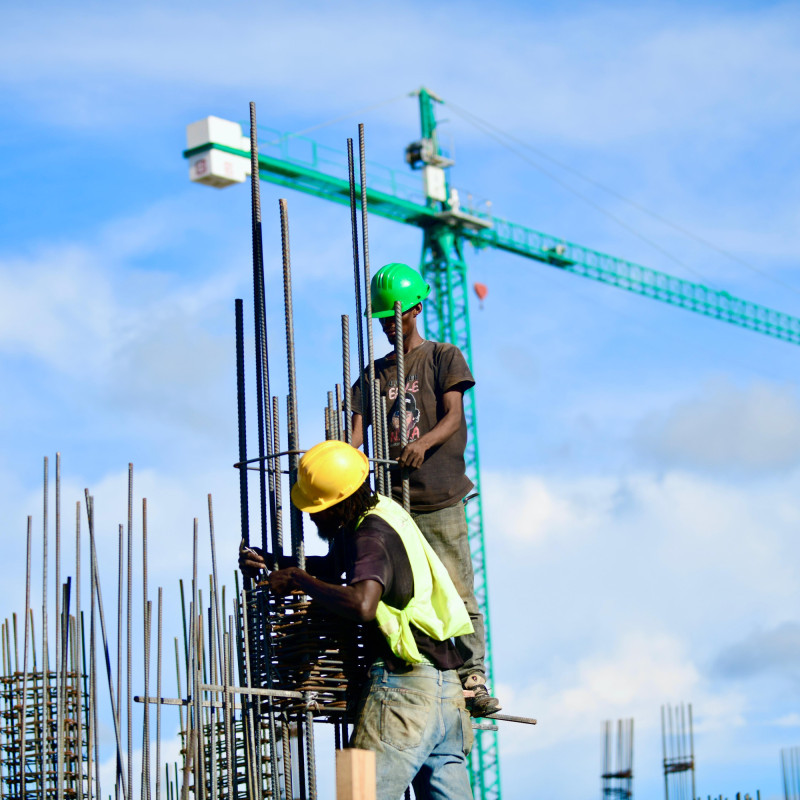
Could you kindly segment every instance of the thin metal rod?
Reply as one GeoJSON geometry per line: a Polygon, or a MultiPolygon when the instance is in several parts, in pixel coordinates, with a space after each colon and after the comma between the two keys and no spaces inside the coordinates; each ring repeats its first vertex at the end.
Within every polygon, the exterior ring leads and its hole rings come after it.
{"type": "Polygon", "coordinates": [[[380,395],[380,426],[382,445],[382,452],[386,455],[386,459],[382,463],[384,483],[384,494],[388,497],[392,497],[392,489],[391,472],[388,466],[398,463],[394,460],[388,459],[389,450],[388,431],[388,426],[386,423],[388,416],[387,403],[386,396],[380,395]]]}
{"type": "MultiPolygon", "coordinates": [[[[354,279],[356,310],[356,321],[358,356],[358,377],[361,406],[363,441],[363,448],[365,453],[369,458],[370,452],[368,437],[368,430],[371,408],[365,390],[364,361],[364,336],[363,332],[361,274],[359,259],[359,250],[356,195],[355,186],[353,143],[353,139],[348,137],[347,142],[348,168],[350,200],[351,222],[351,230],[354,270],[354,279]]],[[[367,327],[371,329],[371,316],[367,314],[367,327]]],[[[369,283],[365,288],[366,297],[369,298],[369,283]]]]}
{"type": "MultiPolygon", "coordinates": [[[[94,498],[90,496],[87,488],[86,493],[86,501],[89,533],[91,565],[94,592],[92,608],[95,600],[99,614],[106,666],[109,694],[117,748],[116,755],[118,769],[122,772],[122,740],[119,719],[119,711],[116,706],[115,701],[112,670],[106,628],[95,542],[94,527],[94,498]]],[[[123,797],[128,798],[127,786],[132,785],[123,783],[122,787],[123,797]]],[[[98,770],[98,796],[100,796],[98,770]]],[[[94,713],[97,714],[96,699],[94,713]]]]}
{"type": "MultiPolygon", "coordinates": [[[[374,350],[373,342],[372,323],[371,282],[370,272],[368,222],[367,185],[364,125],[360,123],[358,127],[359,143],[359,171],[361,195],[361,240],[363,260],[366,318],[368,369],[368,376],[370,391],[370,416],[375,426],[375,412],[380,406],[379,400],[380,392],[375,379],[374,350]]],[[[362,394],[362,404],[364,403],[362,394]]]]}
{"type": "MultiPolygon", "coordinates": [[[[242,299],[235,299],[236,349],[237,401],[238,443],[238,454],[240,463],[246,463],[247,459],[245,374],[244,354],[243,303],[242,299]]],[[[249,546],[249,508],[247,474],[246,469],[239,469],[240,508],[241,536],[245,546],[249,546]]]]}
{"type": "MultiPolygon", "coordinates": [[[[149,695],[150,658],[151,646],[151,605],[148,595],[148,556],[147,547],[148,531],[147,498],[142,498],[142,576],[144,631],[144,668],[145,694],[149,695]]],[[[143,781],[142,794],[142,800],[150,800],[151,792],[149,771],[150,761],[150,723],[149,706],[145,706],[143,724],[143,762],[142,777],[143,781]]]]}
{"type": "Polygon", "coordinates": [[[67,669],[69,634],[69,615],[71,578],[68,577],[66,582],[62,588],[63,596],[63,601],[60,607],[61,619],[59,620],[61,629],[60,640],[60,651],[61,661],[59,671],[60,682],[57,686],[59,707],[59,714],[57,726],[58,787],[63,798],[64,779],[65,733],[65,722],[64,718],[66,701],[67,669]]]}
{"type": "MultiPolygon", "coordinates": [[[[280,472],[277,470],[275,484],[275,542],[273,554],[274,558],[273,565],[276,569],[278,565],[278,557],[283,554],[283,516],[282,493],[282,480],[280,472]]],[[[273,433],[274,437],[273,456],[283,454],[279,453],[280,445],[279,412],[279,400],[277,396],[273,396],[272,401],[273,413],[272,417],[273,421],[273,433]]]]}
{"type": "Polygon", "coordinates": [[[352,428],[351,379],[350,348],[349,315],[341,315],[342,335],[343,373],[343,403],[344,425],[344,439],[346,443],[352,444],[352,428]]]}
{"type": "MultiPolygon", "coordinates": [[[[117,707],[121,710],[122,665],[123,661],[123,633],[125,629],[123,622],[124,594],[124,571],[125,567],[124,550],[124,526],[119,523],[118,532],[118,574],[117,597],[117,707]]],[[[118,798],[121,787],[121,776],[118,772],[115,778],[115,793],[118,798]]]]}
{"type": "Polygon", "coordinates": [[[133,743],[132,714],[132,638],[133,616],[133,576],[132,572],[133,552],[133,463],[128,464],[127,527],[127,656],[126,665],[127,669],[126,678],[127,746],[127,786],[133,788],[133,743]]]}
{"type": "MultiPolygon", "coordinates": [[[[297,450],[299,446],[299,431],[297,387],[295,361],[295,351],[293,317],[292,282],[288,211],[286,199],[279,199],[281,233],[287,358],[288,378],[287,418],[288,446],[290,450],[297,450]]],[[[298,567],[305,570],[305,561],[302,512],[292,504],[290,508],[290,514],[292,541],[292,554],[298,567]]],[[[290,455],[289,460],[289,478],[290,490],[296,482],[299,460],[297,455],[290,455]]]]}
{"type": "Polygon", "coordinates": [[[20,769],[22,774],[20,790],[20,796],[24,796],[25,790],[24,778],[26,762],[26,708],[28,664],[29,617],[30,613],[31,557],[32,531],[32,516],[27,516],[26,571],[25,616],[23,656],[22,697],[20,730],[21,728],[20,769]]]}
{"type": "Polygon", "coordinates": [[[306,698],[306,757],[307,767],[306,771],[307,775],[309,800],[317,800],[316,771],[312,704],[313,706],[313,698],[312,693],[307,693],[306,698]]]}
{"type": "Polygon", "coordinates": [[[76,501],[75,534],[75,566],[76,572],[75,609],[76,689],[79,702],[76,709],[78,753],[77,764],[77,800],[83,800],[84,761],[83,756],[83,716],[80,708],[86,704],[82,702],[84,696],[82,692],[82,678],[85,687],[85,677],[81,674],[86,671],[80,669],[80,651],[84,650],[83,617],[80,598],[81,594],[81,528],[80,524],[81,514],[80,501],[76,501]]]}
{"type": "MultiPolygon", "coordinates": [[[[406,408],[406,398],[404,348],[403,315],[401,301],[395,301],[394,306],[395,332],[395,352],[397,376],[397,386],[398,392],[396,401],[399,426],[401,454],[405,449],[408,441],[408,430],[406,408]]],[[[402,504],[405,511],[410,512],[410,495],[408,471],[404,466],[401,470],[402,494],[402,504]]]]}
{"type": "MultiPolygon", "coordinates": [[[[255,320],[255,339],[256,397],[258,428],[258,448],[259,458],[265,455],[265,440],[269,435],[266,416],[269,412],[264,407],[264,395],[266,373],[264,355],[267,349],[265,340],[266,328],[264,317],[264,296],[263,251],[257,133],[256,112],[256,104],[252,101],[249,105],[250,113],[251,194],[254,308],[255,320]]],[[[260,462],[259,478],[261,521],[261,547],[267,551],[267,473],[264,461],[260,462]]]]}
{"type": "MultiPolygon", "coordinates": [[[[162,616],[163,594],[162,587],[159,586],[157,596],[157,648],[156,671],[156,696],[161,698],[162,687],[161,683],[162,675],[162,616]]],[[[160,800],[161,774],[161,708],[159,703],[156,710],[156,763],[155,800],[160,800]]]]}
{"type": "Polygon", "coordinates": [[[345,441],[345,427],[342,422],[343,418],[343,392],[342,385],[337,383],[336,386],[336,414],[338,439],[341,441],[345,441]]]}
{"type": "MultiPolygon", "coordinates": [[[[232,713],[234,704],[228,696],[227,691],[222,694],[223,719],[224,725],[227,784],[227,792],[228,800],[233,800],[234,784],[234,775],[232,739],[233,722],[232,713]]],[[[226,690],[229,683],[229,671],[228,650],[230,634],[223,631],[223,670],[222,674],[223,686],[226,690]]]]}
{"type": "Polygon", "coordinates": [[[43,727],[41,745],[42,756],[41,765],[41,785],[42,797],[46,797],[48,790],[48,779],[50,715],[49,690],[49,662],[48,639],[47,597],[48,565],[48,494],[49,466],[48,458],[44,457],[43,525],[43,569],[42,606],[43,610],[42,619],[42,671],[43,695],[45,699],[43,710],[43,727]]]}
{"type": "MultiPolygon", "coordinates": [[[[61,618],[60,547],[60,524],[61,458],[57,451],[55,469],[55,553],[54,562],[55,584],[55,677],[57,698],[56,703],[56,800],[63,800],[63,708],[60,688],[62,679],[61,662],[61,650],[62,646],[61,631],[61,618]]],[[[46,701],[49,705],[49,685],[46,701]]]]}

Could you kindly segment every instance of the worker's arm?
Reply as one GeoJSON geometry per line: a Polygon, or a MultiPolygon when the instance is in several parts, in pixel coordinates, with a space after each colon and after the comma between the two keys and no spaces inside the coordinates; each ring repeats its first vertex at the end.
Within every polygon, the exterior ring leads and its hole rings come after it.
{"type": "MultiPolygon", "coordinates": [[[[268,569],[268,564],[274,563],[274,559],[271,553],[264,554],[260,548],[247,548],[242,544],[239,551],[239,566],[244,576],[256,579],[261,571],[268,569]]],[[[337,580],[343,572],[338,567],[332,553],[323,556],[307,556],[306,561],[306,568],[309,573],[328,580],[337,580]]],[[[278,568],[281,570],[292,566],[292,556],[278,555],[278,568]]]]}
{"type": "Polygon", "coordinates": [[[398,458],[398,464],[402,467],[417,468],[421,466],[428,450],[447,441],[460,427],[463,413],[463,391],[459,389],[453,389],[444,393],[442,397],[444,412],[442,417],[432,429],[418,439],[408,444],[398,458]]]}
{"type": "Polygon", "coordinates": [[[353,447],[358,448],[362,445],[364,437],[363,422],[363,416],[358,413],[353,413],[351,417],[352,436],[351,443],[353,447]]]}
{"type": "Polygon", "coordinates": [[[383,586],[376,580],[366,580],[350,585],[344,586],[323,582],[295,566],[272,572],[268,579],[271,590],[277,595],[284,595],[295,589],[302,591],[309,595],[330,610],[342,616],[361,622],[369,622],[375,618],[377,607],[383,592],[383,586]]]}

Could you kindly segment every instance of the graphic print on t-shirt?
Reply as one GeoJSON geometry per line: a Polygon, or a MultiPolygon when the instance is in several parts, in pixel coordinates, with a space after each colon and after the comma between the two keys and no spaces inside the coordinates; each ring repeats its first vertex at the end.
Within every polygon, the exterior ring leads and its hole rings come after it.
{"type": "MultiPolygon", "coordinates": [[[[420,387],[416,376],[412,374],[407,381],[405,399],[405,420],[408,443],[420,438],[419,422],[420,416],[420,411],[417,406],[412,390],[420,387]]],[[[395,400],[389,418],[390,424],[388,434],[390,448],[401,444],[401,426],[399,407],[399,399],[396,381],[388,383],[388,397],[395,400]]]]}

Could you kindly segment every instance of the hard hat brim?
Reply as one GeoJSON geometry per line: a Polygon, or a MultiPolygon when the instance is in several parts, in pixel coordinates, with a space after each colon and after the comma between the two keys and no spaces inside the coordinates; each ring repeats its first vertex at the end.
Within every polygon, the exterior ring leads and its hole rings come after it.
{"type": "Polygon", "coordinates": [[[306,495],[299,483],[295,483],[291,491],[291,501],[300,511],[308,513],[315,513],[326,510],[339,502],[345,498],[340,498],[325,500],[317,500],[316,502],[306,495]]]}

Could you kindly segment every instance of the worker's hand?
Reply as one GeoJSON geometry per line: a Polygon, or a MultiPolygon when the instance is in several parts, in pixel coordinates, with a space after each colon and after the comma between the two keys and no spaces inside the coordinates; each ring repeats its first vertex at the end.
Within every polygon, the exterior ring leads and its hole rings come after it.
{"type": "Polygon", "coordinates": [[[397,459],[399,466],[406,468],[419,468],[423,462],[427,448],[419,439],[406,445],[403,451],[397,459]]]}
{"type": "Polygon", "coordinates": [[[245,547],[242,541],[239,551],[239,568],[245,576],[254,579],[258,576],[259,572],[267,569],[262,550],[258,548],[245,547]]]}
{"type": "Polygon", "coordinates": [[[291,592],[292,590],[300,588],[297,584],[295,580],[296,575],[303,571],[296,567],[290,567],[283,569],[273,571],[268,577],[268,581],[270,589],[276,596],[282,596],[291,592]]]}

